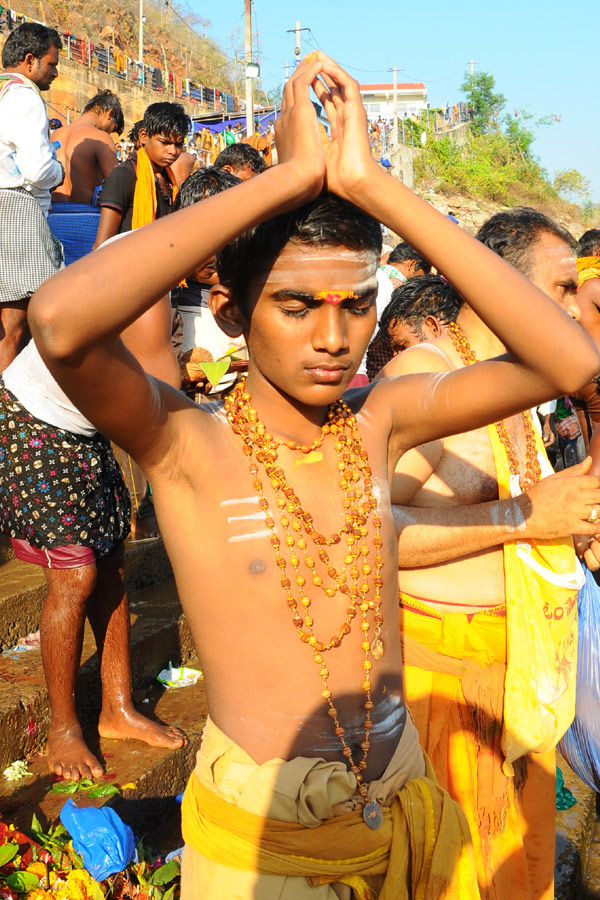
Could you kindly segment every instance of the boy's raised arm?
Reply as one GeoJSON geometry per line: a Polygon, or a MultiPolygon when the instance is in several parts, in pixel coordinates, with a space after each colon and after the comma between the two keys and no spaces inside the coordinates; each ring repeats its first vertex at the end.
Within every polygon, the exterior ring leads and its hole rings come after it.
{"type": "Polygon", "coordinates": [[[328,116],[331,126],[331,143],[325,148],[327,188],[375,216],[423,254],[455,287],[508,349],[508,356],[449,374],[407,377],[402,388],[382,384],[381,393],[389,392],[394,411],[402,414],[406,447],[495,421],[547,399],[574,391],[600,369],[600,357],[586,333],[552,301],[516,270],[414,194],[397,179],[390,177],[372,158],[368,140],[366,117],[357,83],[333,61],[319,53],[323,61],[322,80],[316,79],[313,87],[328,116]]]}
{"type": "Polygon", "coordinates": [[[119,334],[189,273],[243,231],[264,220],[310,200],[322,190],[325,168],[324,151],[308,89],[323,64],[315,58],[300,65],[285,88],[280,119],[277,126],[280,164],[253,179],[138,230],[119,241],[95,251],[45,283],[30,302],[29,321],[37,346],[50,370],[72,401],[98,428],[138,458],[147,457],[147,446],[152,443],[155,454],[160,455],[170,419],[165,413],[165,392],[153,385],[119,339],[119,334]]]}

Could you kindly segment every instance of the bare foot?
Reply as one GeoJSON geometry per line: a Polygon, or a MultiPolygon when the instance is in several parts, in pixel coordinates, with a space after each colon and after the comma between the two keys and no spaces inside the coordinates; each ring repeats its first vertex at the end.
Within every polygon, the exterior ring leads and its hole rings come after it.
{"type": "Polygon", "coordinates": [[[100,777],[105,771],[104,767],[91,752],[84,741],[81,729],[78,723],[69,727],[62,727],[50,726],[47,748],[47,759],[50,772],[69,781],[77,781],[84,777],[89,778],[100,777]]]}
{"type": "Polygon", "coordinates": [[[175,726],[166,726],[145,717],[132,708],[129,712],[117,712],[112,716],[102,711],[99,718],[98,729],[100,736],[113,739],[132,739],[139,740],[151,746],[176,749],[187,745],[188,740],[184,732],[175,726]]]}
{"type": "Polygon", "coordinates": [[[152,538],[160,537],[160,531],[156,517],[152,509],[141,517],[136,514],[133,515],[131,521],[131,540],[142,540],[152,538]]]}

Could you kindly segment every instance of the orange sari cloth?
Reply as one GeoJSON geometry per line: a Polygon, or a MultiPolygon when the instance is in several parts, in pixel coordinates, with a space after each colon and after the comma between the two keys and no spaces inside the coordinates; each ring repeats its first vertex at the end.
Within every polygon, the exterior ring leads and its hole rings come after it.
{"type": "Polygon", "coordinates": [[[418,729],[421,745],[431,760],[439,782],[461,806],[471,829],[477,863],[481,900],[552,900],[554,893],[555,789],[555,753],[532,754],[514,763],[515,777],[507,777],[502,771],[503,755],[501,749],[504,675],[506,659],[506,623],[503,606],[478,614],[447,613],[442,616],[420,600],[400,593],[400,627],[404,645],[404,670],[406,698],[418,729]]]}

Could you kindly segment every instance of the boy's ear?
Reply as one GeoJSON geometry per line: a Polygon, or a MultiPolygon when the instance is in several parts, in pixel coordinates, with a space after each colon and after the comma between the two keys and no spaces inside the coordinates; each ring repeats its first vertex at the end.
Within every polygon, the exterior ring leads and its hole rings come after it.
{"type": "Polygon", "coordinates": [[[138,135],[138,141],[139,139],[141,145],[144,146],[148,138],[148,134],[145,128],[141,127],[139,130],[138,135]]]}
{"type": "Polygon", "coordinates": [[[223,332],[232,338],[241,336],[244,329],[245,319],[239,306],[232,296],[231,290],[221,284],[217,284],[212,286],[209,297],[208,304],[216,322],[223,332]]]}

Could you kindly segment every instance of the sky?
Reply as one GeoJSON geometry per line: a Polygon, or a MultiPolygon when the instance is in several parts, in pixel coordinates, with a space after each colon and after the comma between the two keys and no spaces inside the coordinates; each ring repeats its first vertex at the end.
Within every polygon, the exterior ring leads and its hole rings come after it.
{"type": "MultiPolygon", "coordinates": [[[[560,117],[560,121],[537,130],[533,150],[552,178],[560,170],[576,169],[589,180],[592,200],[600,203],[600,119],[595,101],[595,86],[598,75],[598,54],[589,51],[590,5],[579,0],[560,4],[555,0],[477,0],[411,2],[401,3],[383,0],[376,3],[332,0],[253,0],[253,32],[257,35],[263,87],[270,91],[285,81],[285,62],[294,63],[295,34],[286,33],[300,20],[302,31],[302,54],[319,47],[333,57],[361,83],[392,82],[391,66],[399,68],[398,81],[424,81],[431,107],[465,99],[459,90],[470,59],[477,61],[476,70],[494,75],[497,90],[508,99],[504,112],[514,114],[514,109],[524,109],[536,118],[547,115],[560,117]]],[[[231,29],[237,29],[238,40],[243,43],[244,0],[220,0],[210,4],[187,0],[189,9],[208,22],[208,34],[226,50],[231,47],[231,29]]]]}

